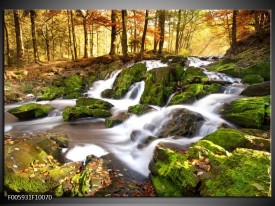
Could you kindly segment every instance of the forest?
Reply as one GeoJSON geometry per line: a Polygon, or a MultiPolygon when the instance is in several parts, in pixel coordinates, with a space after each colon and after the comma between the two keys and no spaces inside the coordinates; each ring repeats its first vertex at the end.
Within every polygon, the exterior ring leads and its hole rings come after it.
{"type": "Polygon", "coordinates": [[[270,46],[271,10],[162,10],[5,10],[3,27],[4,47],[4,177],[5,197],[9,194],[50,194],[56,197],[147,197],[151,196],[168,197],[210,197],[264,197],[271,196],[271,161],[270,141],[271,104],[270,85],[271,75],[270,46]]]}

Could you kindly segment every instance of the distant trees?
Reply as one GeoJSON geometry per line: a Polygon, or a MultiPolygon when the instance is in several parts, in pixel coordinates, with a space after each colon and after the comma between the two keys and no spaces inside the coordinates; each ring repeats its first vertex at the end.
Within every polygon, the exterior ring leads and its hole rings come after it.
{"type": "Polygon", "coordinates": [[[126,59],[130,52],[135,53],[139,52],[143,54],[145,50],[150,50],[162,56],[164,52],[183,55],[195,54],[200,55],[217,52],[219,48],[224,48],[218,52],[224,51],[229,47],[236,48],[238,40],[243,39],[254,32],[261,38],[265,32],[270,30],[270,10],[183,10],[179,10],[5,10],[4,34],[5,64],[10,65],[16,65],[20,67],[27,63],[34,62],[52,61],[60,59],[70,59],[87,58],[107,54],[113,55],[118,54],[123,55],[126,59]]]}

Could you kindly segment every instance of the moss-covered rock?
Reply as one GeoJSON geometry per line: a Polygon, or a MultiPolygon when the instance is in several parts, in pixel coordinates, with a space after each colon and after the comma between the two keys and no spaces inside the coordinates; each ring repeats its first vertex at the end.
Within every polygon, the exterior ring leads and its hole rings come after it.
{"type": "Polygon", "coordinates": [[[219,92],[221,89],[221,85],[219,84],[214,84],[216,83],[209,85],[196,84],[192,84],[187,87],[183,92],[179,94],[175,94],[171,100],[169,104],[170,105],[183,104],[190,103],[196,100],[197,99],[209,94],[219,92]]]}
{"type": "Polygon", "coordinates": [[[45,194],[51,194],[57,196],[91,196],[98,190],[111,184],[108,171],[103,160],[95,157],[92,157],[87,160],[85,166],[80,162],[73,162],[62,164],[60,156],[61,149],[58,145],[65,146],[67,138],[63,135],[55,134],[46,134],[42,133],[25,139],[5,139],[5,152],[4,157],[5,161],[4,170],[5,172],[4,179],[5,190],[9,193],[25,193],[30,194],[34,193],[45,194]],[[55,151],[60,152],[57,155],[55,151]]]}
{"type": "Polygon", "coordinates": [[[200,69],[195,67],[188,67],[186,70],[184,77],[182,80],[183,83],[186,84],[198,83],[202,83],[208,80],[207,76],[202,72],[204,71],[200,69]]]}
{"type": "Polygon", "coordinates": [[[176,65],[178,66],[172,67],[167,67],[157,68],[153,69],[146,73],[145,88],[141,98],[141,103],[144,104],[149,104],[161,106],[165,105],[165,104],[170,96],[173,92],[177,83],[178,82],[183,80],[185,75],[185,71],[184,71],[183,67],[176,65]]]}
{"type": "Polygon", "coordinates": [[[219,61],[207,67],[207,69],[211,71],[215,71],[224,73],[230,75],[234,77],[243,78],[246,76],[251,75],[258,75],[264,78],[265,81],[269,81],[270,79],[270,61],[268,60],[259,61],[247,67],[242,67],[242,68],[238,66],[239,62],[233,63],[222,64],[222,60],[219,61]]]}
{"type": "Polygon", "coordinates": [[[221,197],[229,196],[240,197],[263,196],[271,196],[271,184],[270,161],[271,157],[270,153],[255,150],[239,148],[238,147],[220,167],[221,171],[212,176],[211,178],[205,181],[202,187],[200,194],[203,196],[223,196],[221,197]]]}
{"type": "Polygon", "coordinates": [[[81,118],[89,117],[100,118],[104,118],[109,117],[113,114],[107,110],[103,109],[95,109],[91,108],[88,106],[79,106],[75,107],[66,107],[63,112],[62,115],[64,121],[70,121],[75,120],[81,118]]]}
{"type": "Polygon", "coordinates": [[[39,118],[47,116],[50,111],[52,108],[52,107],[48,105],[44,105],[33,103],[26,103],[28,104],[24,104],[18,107],[13,108],[8,110],[8,112],[12,114],[16,117],[21,120],[27,120],[39,118]]]}
{"type": "Polygon", "coordinates": [[[197,142],[190,147],[188,151],[188,159],[190,160],[194,159],[207,158],[210,160],[212,166],[215,165],[219,165],[224,162],[227,158],[227,154],[226,150],[222,147],[216,144],[215,144],[211,141],[204,139],[197,142]]]}
{"type": "Polygon", "coordinates": [[[52,100],[58,98],[63,97],[66,99],[75,99],[80,97],[82,92],[85,85],[83,80],[81,76],[75,74],[65,78],[66,77],[57,79],[52,83],[53,85],[46,87],[42,89],[42,96],[37,99],[37,101],[48,100],[52,100]]]}
{"type": "Polygon", "coordinates": [[[65,94],[65,88],[63,87],[51,86],[49,86],[42,89],[42,96],[37,99],[37,101],[50,100],[51,100],[61,97],[65,94]]]}
{"type": "Polygon", "coordinates": [[[110,103],[106,101],[100,99],[92,98],[80,98],[76,101],[76,105],[77,107],[80,106],[88,106],[90,108],[97,109],[95,108],[105,109],[109,109],[114,106],[110,103]]]}
{"type": "Polygon", "coordinates": [[[142,104],[136,104],[138,105],[131,106],[128,108],[128,112],[138,115],[141,115],[150,111],[154,109],[148,105],[144,104],[146,105],[142,104]]]}
{"type": "Polygon", "coordinates": [[[242,77],[240,68],[234,63],[222,64],[222,60],[218,61],[218,62],[208,66],[207,69],[211,71],[215,71],[227,74],[227,75],[231,75],[231,76],[240,78],[242,77]]]}
{"type": "Polygon", "coordinates": [[[222,117],[232,122],[244,127],[250,128],[254,128],[259,129],[263,128],[264,124],[269,125],[269,122],[264,122],[266,114],[266,109],[270,104],[270,96],[265,96],[263,97],[255,97],[243,98],[236,100],[233,101],[225,107],[223,112],[222,113],[222,117]]]}
{"type": "Polygon", "coordinates": [[[255,84],[264,82],[264,78],[259,75],[248,75],[243,78],[243,83],[251,84],[255,84]]]}
{"type": "Polygon", "coordinates": [[[64,84],[65,90],[65,94],[70,94],[76,92],[81,92],[83,88],[84,85],[82,77],[78,76],[80,75],[74,74],[72,75],[66,79],[65,78],[64,84]]]}
{"type": "Polygon", "coordinates": [[[197,169],[193,165],[189,164],[189,162],[186,155],[182,155],[172,150],[164,148],[157,146],[155,150],[153,159],[150,164],[151,176],[152,181],[158,196],[185,196],[194,195],[196,187],[199,181],[199,180],[195,173],[197,169]]]}
{"type": "Polygon", "coordinates": [[[263,96],[270,95],[270,81],[266,81],[268,82],[265,82],[257,84],[251,85],[244,89],[241,93],[241,95],[250,96],[263,96]]]}
{"type": "Polygon", "coordinates": [[[113,92],[112,97],[116,99],[119,99],[123,97],[127,92],[130,87],[133,83],[141,81],[147,69],[145,65],[141,63],[138,63],[129,68],[125,69],[122,70],[122,71],[116,79],[113,86],[113,92]]]}
{"type": "Polygon", "coordinates": [[[243,132],[233,129],[222,128],[217,131],[208,135],[202,139],[207,140],[212,142],[215,144],[220,146],[229,151],[233,151],[237,148],[247,148],[251,149],[260,150],[270,151],[270,140],[259,137],[253,136],[243,132]]]}

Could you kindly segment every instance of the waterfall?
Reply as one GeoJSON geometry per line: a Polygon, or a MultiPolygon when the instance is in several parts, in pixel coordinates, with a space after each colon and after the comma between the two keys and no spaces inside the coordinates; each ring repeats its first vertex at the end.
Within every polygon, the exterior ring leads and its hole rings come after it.
{"type": "Polygon", "coordinates": [[[104,90],[112,88],[115,80],[118,75],[122,70],[112,71],[110,78],[109,78],[105,80],[101,80],[94,82],[93,86],[91,87],[87,93],[88,95],[88,97],[99,98],[101,98],[101,94],[104,90]]]}
{"type": "MultiPolygon", "coordinates": [[[[241,83],[240,79],[231,77],[225,74],[207,71],[204,67],[213,61],[203,61],[194,57],[187,57],[190,63],[189,66],[195,66],[202,70],[210,80],[215,80],[231,82],[232,84],[226,87],[224,93],[211,94],[197,101],[190,105],[179,105],[167,106],[172,98],[174,94],[170,96],[165,106],[161,108],[155,105],[151,106],[157,110],[146,113],[140,116],[133,115],[121,124],[111,128],[104,128],[104,119],[81,119],[76,122],[70,123],[64,123],[62,119],[61,114],[66,106],[74,106],[77,100],[58,100],[37,102],[43,104],[49,104],[55,108],[48,117],[30,121],[18,121],[10,117],[13,115],[5,114],[5,130],[25,133],[45,130],[53,128],[57,130],[66,133],[69,137],[69,148],[64,151],[64,156],[71,161],[84,161],[87,155],[101,156],[110,153],[114,154],[118,159],[134,170],[145,176],[149,174],[148,164],[152,158],[155,147],[159,142],[164,142],[176,144],[182,147],[187,147],[192,143],[217,130],[220,124],[224,123],[233,127],[235,127],[220,117],[220,110],[224,104],[238,98],[244,87],[241,83]],[[195,133],[194,137],[183,137],[176,139],[170,136],[159,139],[158,135],[162,126],[166,124],[171,116],[171,112],[177,109],[184,109],[201,114],[205,120],[195,133]],[[142,148],[138,146],[149,136],[157,138],[142,148]],[[135,138],[131,138],[132,133],[136,133],[135,138]]],[[[109,102],[114,105],[111,111],[115,115],[127,110],[129,106],[135,105],[139,103],[145,87],[145,81],[137,82],[133,84],[123,98],[119,99],[103,98],[100,94],[106,89],[111,89],[121,69],[113,72],[103,80],[96,81],[91,88],[86,92],[89,97],[101,99],[109,102]]],[[[148,71],[154,68],[168,66],[159,60],[148,60],[142,61],[146,66],[148,71]]],[[[21,105],[16,103],[15,105],[5,106],[5,111],[9,108],[21,105]]]]}

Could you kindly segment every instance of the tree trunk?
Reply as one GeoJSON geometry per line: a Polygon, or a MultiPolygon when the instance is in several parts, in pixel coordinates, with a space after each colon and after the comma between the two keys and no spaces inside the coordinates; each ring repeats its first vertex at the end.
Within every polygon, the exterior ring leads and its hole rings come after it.
{"type": "Polygon", "coordinates": [[[69,48],[68,57],[69,55],[69,51],[71,53],[71,57],[73,61],[74,60],[74,56],[72,46],[71,36],[71,32],[70,17],[69,10],[67,10],[67,17],[68,27],[69,37],[68,38],[69,48]]]}
{"type": "Polygon", "coordinates": [[[181,17],[181,10],[179,10],[178,13],[178,20],[177,25],[176,38],[175,49],[175,53],[178,54],[179,50],[179,33],[180,29],[181,17]]]}
{"type": "Polygon", "coordinates": [[[39,60],[39,57],[38,52],[36,40],[36,33],[35,20],[35,16],[36,14],[34,10],[30,10],[30,14],[31,28],[32,37],[33,49],[34,61],[36,64],[39,60]]]}
{"type": "Polygon", "coordinates": [[[123,56],[124,58],[128,58],[127,45],[127,33],[126,29],[127,15],[127,11],[125,10],[121,10],[122,18],[122,36],[121,43],[123,56]]]}
{"type": "Polygon", "coordinates": [[[238,11],[237,10],[233,10],[233,16],[232,31],[232,40],[231,49],[234,50],[236,49],[237,45],[237,15],[238,11]]]}
{"type": "Polygon", "coordinates": [[[87,25],[87,21],[86,17],[83,17],[83,23],[84,37],[84,58],[88,58],[88,38],[87,25]]]}
{"type": "Polygon", "coordinates": [[[161,10],[159,14],[159,20],[160,32],[160,36],[159,47],[158,54],[161,55],[163,50],[164,39],[165,25],[165,10],[161,10]]]}
{"type": "Polygon", "coordinates": [[[155,16],[154,29],[155,27],[154,42],[154,47],[153,51],[155,54],[157,50],[158,40],[157,36],[158,30],[157,26],[158,27],[157,21],[158,23],[158,11],[157,9],[155,16]]]}
{"type": "Polygon", "coordinates": [[[18,68],[23,66],[23,61],[24,49],[22,39],[22,34],[20,22],[18,9],[13,11],[14,15],[14,22],[15,26],[16,40],[17,56],[17,66],[18,68]]]}
{"type": "Polygon", "coordinates": [[[145,49],[145,45],[146,35],[148,24],[148,12],[149,14],[148,10],[146,10],[145,19],[144,28],[142,37],[141,48],[141,53],[143,53],[145,49]]]}
{"type": "Polygon", "coordinates": [[[77,59],[77,57],[78,59],[77,54],[76,39],[75,30],[73,18],[73,14],[72,10],[70,11],[71,21],[72,31],[73,41],[74,55],[74,59],[77,59]]]}
{"type": "Polygon", "coordinates": [[[93,27],[93,23],[91,23],[91,27],[89,27],[90,31],[90,56],[93,56],[93,45],[94,47],[93,40],[94,38],[93,29],[94,31],[93,27]]]}
{"type": "Polygon", "coordinates": [[[134,16],[134,40],[133,44],[134,42],[133,47],[134,45],[133,51],[135,54],[137,47],[137,27],[136,16],[136,12],[137,11],[133,10],[134,16]]]}
{"type": "Polygon", "coordinates": [[[5,21],[3,21],[5,34],[6,44],[6,51],[7,65],[10,66],[11,66],[11,62],[10,51],[9,36],[6,24],[5,25],[5,21]]]}
{"type": "Polygon", "coordinates": [[[47,60],[50,61],[50,49],[49,34],[48,26],[46,23],[46,32],[45,36],[46,36],[45,40],[46,42],[47,60]]]}
{"type": "Polygon", "coordinates": [[[117,15],[116,10],[112,10],[111,17],[112,26],[111,33],[111,43],[110,50],[109,54],[112,55],[114,55],[116,53],[115,50],[115,44],[116,38],[117,28],[116,23],[117,15]]]}

